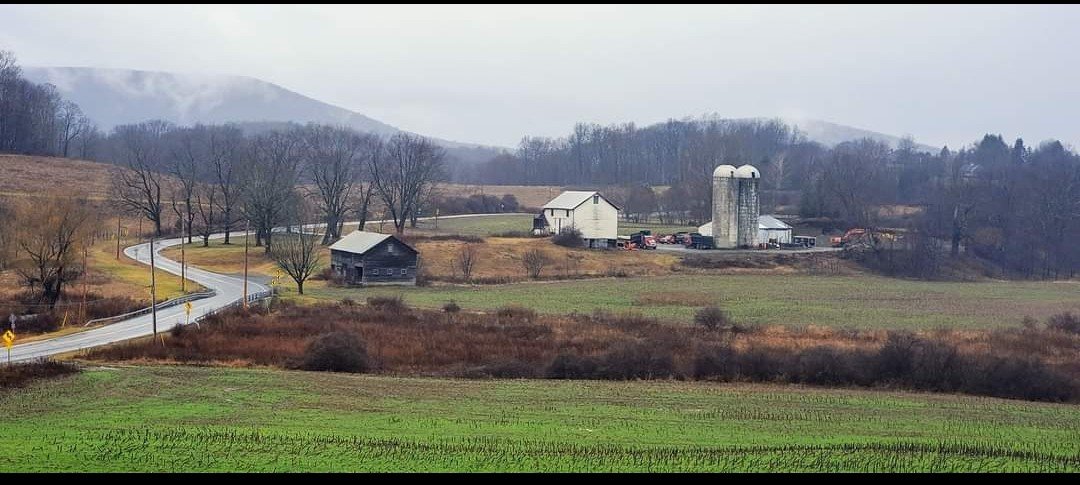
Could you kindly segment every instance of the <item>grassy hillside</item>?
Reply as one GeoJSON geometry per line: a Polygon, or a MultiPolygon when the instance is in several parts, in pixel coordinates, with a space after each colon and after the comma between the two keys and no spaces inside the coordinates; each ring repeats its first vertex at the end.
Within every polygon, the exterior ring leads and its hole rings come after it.
{"type": "Polygon", "coordinates": [[[496,471],[1080,471],[1080,407],[955,396],[702,383],[427,379],[195,367],[123,367],[94,369],[75,376],[31,385],[25,389],[0,391],[0,401],[7,413],[6,440],[0,440],[0,463],[10,471],[496,471]]]}
{"type": "Polygon", "coordinates": [[[95,199],[106,199],[111,191],[110,171],[114,166],[88,161],[49,157],[13,155],[0,155],[0,173],[4,173],[0,180],[0,196],[27,196],[44,195],[45,190],[57,190],[66,194],[81,193],[95,199]]]}

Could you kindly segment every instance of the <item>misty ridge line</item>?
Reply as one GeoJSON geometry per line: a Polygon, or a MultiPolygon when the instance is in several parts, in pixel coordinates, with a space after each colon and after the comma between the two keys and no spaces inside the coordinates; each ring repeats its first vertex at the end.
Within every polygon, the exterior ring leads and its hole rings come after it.
{"type": "MultiPolygon", "coordinates": [[[[347,126],[365,132],[388,135],[404,130],[351,110],[320,101],[273,83],[248,76],[201,73],[184,73],[111,68],[75,67],[24,67],[24,73],[27,78],[39,83],[47,82],[56,86],[59,91],[80,105],[103,129],[153,119],[162,119],[182,125],[234,122],[312,122],[347,126]]],[[[809,118],[775,117],[797,127],[811,139],[830,146],[843,142],[868,137],[897,146],[899,137],[809,118]]],[[[432,138],[439,144],[452,149],[465,149],[481,153],[465,155],[451,153],[467,165],[486,159],[513,148],[432,138]]],[[[731,119],[737,121],[771,119],[766,117],[731,119]]],[[[925,151],[935,151],[941,148],[919,145],[925,151]]],[[[693,115],[668,119],[691,120],[693,115]]]]}

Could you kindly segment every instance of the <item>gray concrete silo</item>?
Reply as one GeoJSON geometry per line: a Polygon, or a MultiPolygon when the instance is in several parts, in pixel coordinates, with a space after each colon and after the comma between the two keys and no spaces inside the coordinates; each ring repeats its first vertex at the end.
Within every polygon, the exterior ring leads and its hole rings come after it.
{"type": "Polygon", "coordinates": [[[720,165],[714,171],[712,189],[713,193],[712,222],[712,233],[714,240],[714,248],[733,248],[737,246],[737,220],[736,216],[737,198],[737,188],[735,176],[737,169],[731,165],[720,165]]]}
{"type": "Polygon", "coordinates": [[[758,223],[760,207],[758,192],[758,187],[760,179],[760,172],[754,167],[750,165],[744,165],[735,170],[733,179],[736,186],[736,205],[735,216],[737,228],[736,241],[735,247],[756,246],[758,242],[758,223]]]}

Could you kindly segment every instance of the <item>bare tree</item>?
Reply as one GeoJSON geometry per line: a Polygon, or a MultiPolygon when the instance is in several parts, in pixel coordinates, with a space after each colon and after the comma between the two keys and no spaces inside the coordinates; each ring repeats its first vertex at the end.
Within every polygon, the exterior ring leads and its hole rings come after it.
{"type": "Polygon", "coordinates": [[[256,233],[256,245],[264,245],[264,251],[269,255],[272,245],[272,228],[285,221],[290,207],[298,203],[296,195],[296,186],[299,163],[299,139],[294,131],[287,132],[274,132],[254,138],[246,151],[242,180],[243,192],[243,211],[245,216],[254,225],[256,233]]]}
{"type": "Polygon", "coordinates": [[[526,251],[522,256],[521,261],[526,273],[530,278],[535,279],[539,278],[543,270],[548,264],[550,260],[544,252],[536,248],[533,248],[526,251]]]}
{"type": "Polygon", "coordinates": [[[154,120],[133,125],[122,125],[115,129],[115,136],[119,145],[120,160],[123,165],[113,177],[115,191],[128,210],[141,215],[153,223],[156,235],[161,236],[162,214],[162,188],[164,177],[160,170],[164,165],[164,135],[173,129],[172,125],[167,122],[154,120]]]}
{"type": "Polygon", "coordinates": [[[0,271],[6,270],[9,266],[11,261],[14,256],[14,250],[16,246],[16,233],[14,229],[17,227],[15,208],[0,199],[0,227],[10,228],[6,230],[0,230],[0,271]]]}
{"type": "Polygon", "coordinates": [[[77,104],[69,101],[65,101],[61,103],[58,115],[59,131],[59,148],[58,152],[64,157],[68,157],[70,148],[73,141],[89,129],[90,124],[87,118],[83,115],[82,111],[77,104]]]}
{"type": "Polygon", "coordinates": [[[378,154],[374,162],[370,164],[371,182],[391,216],[397,233],[402,233],[411,213],[416,210],[423,196],[441,173],[446,151],[422,136],[400,132],[378,147],[378,154]]]}
{"type": "Polygon", "coordinates": [[[209,247],[209,238],[211,237],[219,222],[216,218],[219,214],[216,212],[218,195],[219,191],[216,185],[208,184],[203,184],[198,187],[195,196],[194,207],[199,217],[198,232],[203,241],[203,247],[209,247]]]}
{"type": "Polygon", "coordinates": [[[322,244],[326,245],[341,237],[342,227],[345,217],[349,211],[351,200],[357,190],[365,191],[360,176],[364,171],[364,165],[370,145],[365,137],[347,128],[311,124],[303,130],[303,143],[302,156],[306,174],[315,185],[315,189],[307,191],[309,196],[316,201],[326,226],[322,244]]]}
{"type": "Polygon", "coordinates": [[[41,299],[53,307],[61,296],[65,284],[81,275],[84,270],[80,265],[79,253],[88,242],[92,224],[92,211],[85,199],[65,196],[51,197],[47,203],[25,204],[18,217],[20,229],[18,237],[18,248],[27,258],[24,264],[20,264],[18,271],[33,293],[36,287],[41,289],[41,299]]]}
{"type": "Polygon", "coordinates": [[[209,139],[210,147],[209,151],[213,183],[217,185],[218,201],[221,222],[224,232],[224,244],[230,244],[230,234],[235,217],[236,207],[242,195],[241,176],[241,158],[244,147],[244,141],[242,132],[234,126],[210,127],[209,139]]]}
{"type": "Polygon", "coordinates": [[[463,245],[453,262],[455,267],[459,270],[465,282],[470,282],[477,255],[475,247],[471,244],[467,244],[463,245]]]}
{"type": "Polygon", "coordinates": [[[169,145],[171,162],[170,167],[170,173],[177,179],[178,185],[173,189],[172,204],[174,211],[182,222],[182,237],[186,235],[188,244],[192,243],[193,223],[195,217],[194,198],[199,177],[207,165],[208,153],[208,129],[204,126],[198,125],[194,127],[176,130],[170,134],[172,139],[169,145]]]}
{"type": "MultiPolygon", "coordinates": [[[[293,279],[297,286],[299,295],[305,294],[303,288],[305,281],[323,266],[320,250],[320,235],[316,233],[307,233],[301,230],[294,233],[279,234],[270,252],[270,256],[280,269],[293,279]]],[[[303,221],[298,218],[297,223],[302,226],[303,221]]]]}

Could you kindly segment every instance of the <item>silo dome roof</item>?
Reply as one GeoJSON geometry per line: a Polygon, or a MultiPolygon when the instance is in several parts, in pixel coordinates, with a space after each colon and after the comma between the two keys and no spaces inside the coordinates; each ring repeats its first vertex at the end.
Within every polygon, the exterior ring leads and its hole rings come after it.
{"type": "Polygon", "coordinates": [[[756,168],[751,165],[743,165],[735,170],[734,178],[760,178],[760,172],[756,168]]]}
{"type": "Polygon", "coordinates": [[[714,171],[713,176],[716,177],[722,177],[726,178],[733,177],[737,170],[735,166],[725,164],[717,167],[714,171]]]}

